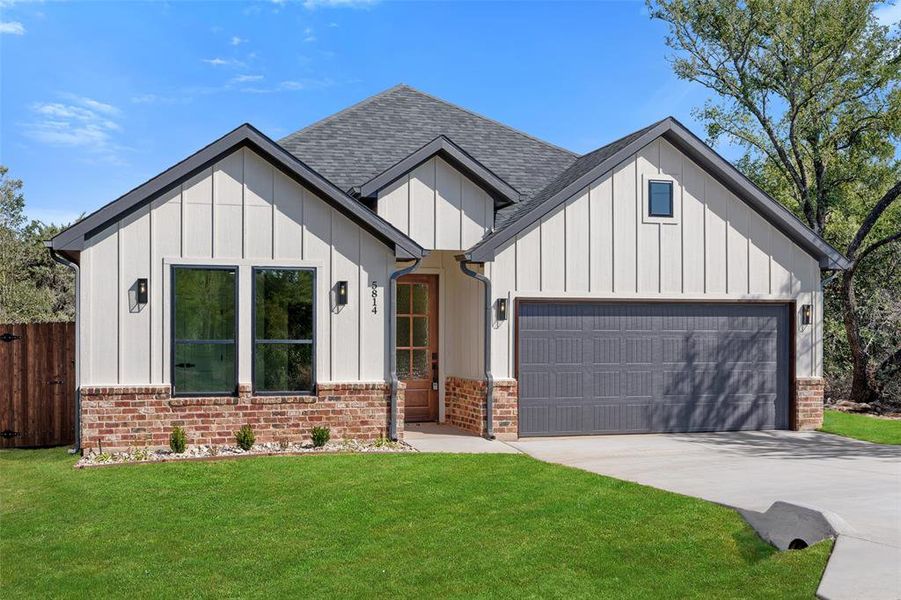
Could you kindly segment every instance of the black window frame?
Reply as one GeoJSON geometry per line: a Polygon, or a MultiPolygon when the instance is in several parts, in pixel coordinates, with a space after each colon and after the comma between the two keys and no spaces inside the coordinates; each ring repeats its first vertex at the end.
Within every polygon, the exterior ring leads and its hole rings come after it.
{"type": "Polygon", "coordinates": [[[317,380],[316,359],[317,319],[318,315],[317,298],[317,269],[313,267],[291,266],[275,266],[253,266],[251,272],[251,331],[250,335],[251,351],[251,387],[255,396],[311,396],[316,394],[317,380]],[[256,316],[257,310],[256,295],[257,289],[257,273],[262,271],[309,271],[312,275],[312,338],[308,340],[281,340],[257,339],[256,316]],[[256,382],[256,359],[258,343],[307,344],[311,347],[311,384],[309,390],[258,390],[256,382]]]}
{"type": "Polygon", "coordinates": [[[674,185],[672,181],[666,180],[661,180],[649,179],[648,182],[647,199],[648,213],[648,217],[657,218],[673,218],[675,213],[675,208],[674,185]],[[651,190],[654,184],[663,184],[667,186],[669,190],[669,213],[654,213],[652,206],[652,194],[651,190]]]}
{"type": "MultiPolygon", "coordinates": [[[[238,397],[240,352],[239,337],[240,307],[240,268],[236,265],[179,264],[170,266],[170,383],[172,397],[238,397]],[[232,342],[234,346],[234,375],[235,387],[231,390],[208,392],[179,392],[176,386],[175,369],[176,346],[179,341],[176,337],[176,288],[175,279],[177,270],[218,270],[233,271],[235,279],[234,300],[235,304],[234,325],[234,334],[232,342]]],[[[185,340],[180,343],[228,343],[224,340],[185,340]]]]}

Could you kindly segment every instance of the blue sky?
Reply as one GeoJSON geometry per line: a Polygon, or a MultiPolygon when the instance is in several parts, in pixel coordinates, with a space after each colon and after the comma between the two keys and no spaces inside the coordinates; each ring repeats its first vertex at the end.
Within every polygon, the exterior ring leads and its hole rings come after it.
{"type": "Polygon", "coordinates": [[[9,166],[11,176],[24,180],[28,215],[47,221],[68,221],[105,204],[242,123],[249,122],[276,139],[401,81],[577,152],[585,152],[671,113],[703,136],[703,132],[689,113],[706,98],[702,87],[675,79],[666,60],[665,26],[650,20],[642,2],[544,3],[476,3],[377,2],[338,0],[223,2],[20,2],[0,0],[0,163],[9,166]]]}

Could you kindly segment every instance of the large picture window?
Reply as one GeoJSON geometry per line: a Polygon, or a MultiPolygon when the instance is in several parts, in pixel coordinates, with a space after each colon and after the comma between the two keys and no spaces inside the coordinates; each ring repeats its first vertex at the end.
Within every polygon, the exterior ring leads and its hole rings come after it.
{"type": "Polygon", "coordinates": [[[195,395],[234,394],[236,389],[237,285],[237,273],[235,268],[172,266],[172,273],[172,330],[172,374],[173,392],[178,395],[195,395]]]}
{"type": "Polygon", "coordinates": [[[255,393],[310,393],[314,388],[314,362],[315,274],[312,269],[298,268],[255,268],[253,274],[254,323],[253,328],[253,382],[255,393]]]}

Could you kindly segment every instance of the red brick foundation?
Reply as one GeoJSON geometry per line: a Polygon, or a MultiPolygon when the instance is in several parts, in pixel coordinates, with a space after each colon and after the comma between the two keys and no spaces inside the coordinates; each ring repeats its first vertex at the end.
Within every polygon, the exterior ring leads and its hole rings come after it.
{"type": "MultiPolygon", "coordinates": [[[[480,435],[485,435],[486,421],[485,417],[486,411],[485,403],[486,381],[454,377],[448,377],[445,381],[445,422],[480,435]]],[[[516,380],[502,379],[494,382],[494,423],[493,421],[495,438],[508,440],[518,438],[518,389],[516,380]]]]}
{"type": "MultiPolygon", "coordinates": [[[[324,383],[317,386],[316,394],[307,396],[252,396],[248,385],[239,385],[238,396],[214,397],[172,398],[169,386],[81,387],[82,447],[85,451],[101,449],[115,451],[141,447],[168,447],[170,433],[176,425],[184,428],[190,445],[229,445],[234,443],[234,432],[247,423],[253,428],[258,442],[309,442],[312,426],[329,426],[333,439],[372,440],[388,434],[390,402],[390,385],[381,383],[324,383]]],[[[398,435],[402,438],[404,388],[402,384],[398,394],[398,435]]]]}
{"type": "Polygon", "coordinates": [[[825,381],[821,378],[797,378],[795,391],[794,430],[814,430],[820,428],[823,423],[825,381]]]}

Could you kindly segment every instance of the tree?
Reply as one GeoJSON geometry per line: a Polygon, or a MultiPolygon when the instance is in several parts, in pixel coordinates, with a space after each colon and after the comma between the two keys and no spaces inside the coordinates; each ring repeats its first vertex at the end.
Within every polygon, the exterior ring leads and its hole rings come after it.
{"type": "Polygon", "coordinates": [[[815,232],[844,247],[852,266],[841,275],[840,294],[843,320],[852,366],[851,400],[868,403],[878,398],[881,387],[875,362],[862,333],[855,283],[862,264],[901,238],[895,214],[901,187],[901,169],[895,159],[895,146],[901,133],[901,38],[878,23],[874,15],[875,0],[649,0],[652,17],[666,21],[670,32],[665,42],[674,52],[671,58],[675,73],[682,79],[697,82],[714,92],[716,98],[695,111],[713,144],[724,136],[745,149],[744,166],[755,165],[749,174],[768,192],[799,214],[815,232]],[[850,230],[832,224],[854,222],[850,230]]]}
{"type": "Polygon", "coordinates": [[[21,191],[23,187],[22,181],[8,178],[8,169],[0,164],[0,323],[69,320],[74,319],[75,291],[74,276],[71,270],[53,261],[43,242],[63,230],[63,226],[50,225],[34,220],[28,222],[24,214],[25,200],[21,191]]]}

